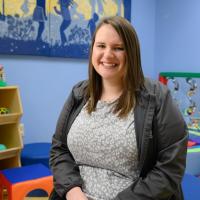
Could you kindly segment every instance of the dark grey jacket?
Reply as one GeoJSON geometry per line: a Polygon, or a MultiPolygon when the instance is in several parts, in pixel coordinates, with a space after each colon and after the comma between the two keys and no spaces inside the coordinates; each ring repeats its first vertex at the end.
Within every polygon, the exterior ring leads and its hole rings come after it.
{"type": "MultiPolygon", "coordinates": [[[[181,114],[172,99],[169,90],[164,86],[158,82],[147,79],[145,81],[145,87],[138,92],[138,102],[135,108],[135,122],[136,136],[139,155],[139,162],[140,176],[137,181],[125,190],[119,193],[115,200],[184,200],[181,188],[181,182],[185,167],[187,144],[187,135],[186,126],[181,114]]],[[[87,100],[84,95],[84,91],[87,85],[87,81],[83,81],[75,85],[68,99],[65,104],[58,121],[55,133],[53,137],[50,159],[50,164],[54,178],[54,184],[57,198],[51,198],[58,200],[63,198],[68,190],[76,186],[82,186],[83,182],[79,173],[79,170],[67,146],[67,134],[74,120],[87,100]]]]}

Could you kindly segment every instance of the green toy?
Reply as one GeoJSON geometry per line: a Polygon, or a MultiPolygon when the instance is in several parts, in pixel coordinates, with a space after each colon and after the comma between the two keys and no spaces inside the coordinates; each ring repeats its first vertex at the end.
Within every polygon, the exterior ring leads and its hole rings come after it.
{"type": "Polygon", "coordinates": [[[10,110],[8,108],[4,107],[0,107],[0,115],[9,114],[10,112],[10,110]]]}
{"type": "Polygon", "coordinates": [[[0,151],[6,150],[7,149],[6,145],[2,144],[0,144],[0,151]]]}
{"type": "Polygon", "coordinates": [[[0,80],[0,87],[4,87],[7,86],[7,83],[3,81],[0,80]]]}
{"type": "Polygon", "coordinates": [[[7,84],[5,80],[5,75],[3,66],[0,64],[0,87],[4,87],[8,85],[7,84]]]}

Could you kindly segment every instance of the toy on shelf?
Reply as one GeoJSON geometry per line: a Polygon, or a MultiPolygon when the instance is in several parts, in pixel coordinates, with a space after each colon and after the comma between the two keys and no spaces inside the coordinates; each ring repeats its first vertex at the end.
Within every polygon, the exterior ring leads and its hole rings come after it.
{"type": "Polygon", "coordinates": [[[4,107],[0,107],[0,115],[9,114],[10,112],[10,110],[8,108],[4,107]]]}
{"type": "Polygon", "coordinates": [[[6,81],[5,80],[5,75],[3,66],[0,64],[0,87],[3,87],[7,85],[6,81]]]}
{"type": "Polygon", "coordinates": [[[7,149],[6,145],[2,144],[0,144],[0,151],[6,150],[7,149]]]}

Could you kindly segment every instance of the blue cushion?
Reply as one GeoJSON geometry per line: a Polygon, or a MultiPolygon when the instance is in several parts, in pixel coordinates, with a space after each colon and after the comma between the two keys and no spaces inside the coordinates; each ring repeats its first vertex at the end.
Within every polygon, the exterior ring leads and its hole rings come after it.
{"type": "Polygon", "coordinates": [[[51,171],[45,166],[42,164],[33,164],[35,165],[30,165],[21,167],[6,169],[1,171],[1,172],[8,180],[10,182],[13,184],[16,183],[26,181],[35,179],[52,175],[51,171]]]}
{"type": "Polygon", "coordinates": [[[32,164],[41,163],[48,167],[49,167],[49,154],[51,146],[51,143],[31,143],[29,144],[25,144],[21,154],[21,160],[22,166],[30,165],[32,164]]]}

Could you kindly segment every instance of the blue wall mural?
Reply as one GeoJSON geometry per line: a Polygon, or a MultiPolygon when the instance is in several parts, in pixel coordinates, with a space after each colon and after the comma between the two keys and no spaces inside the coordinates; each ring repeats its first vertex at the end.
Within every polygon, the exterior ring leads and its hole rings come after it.
{"type": "Polygon", "coordinates": [[[0,0],[0,54],[8,54],[50,56],[58,57],[79,58],[88,58],[89,47],[92,35],[96,27],[96,25],[101,18],[105,16],[118,15],[122,16],[130,20],[131,14],[131,0],[0,0]]]}

